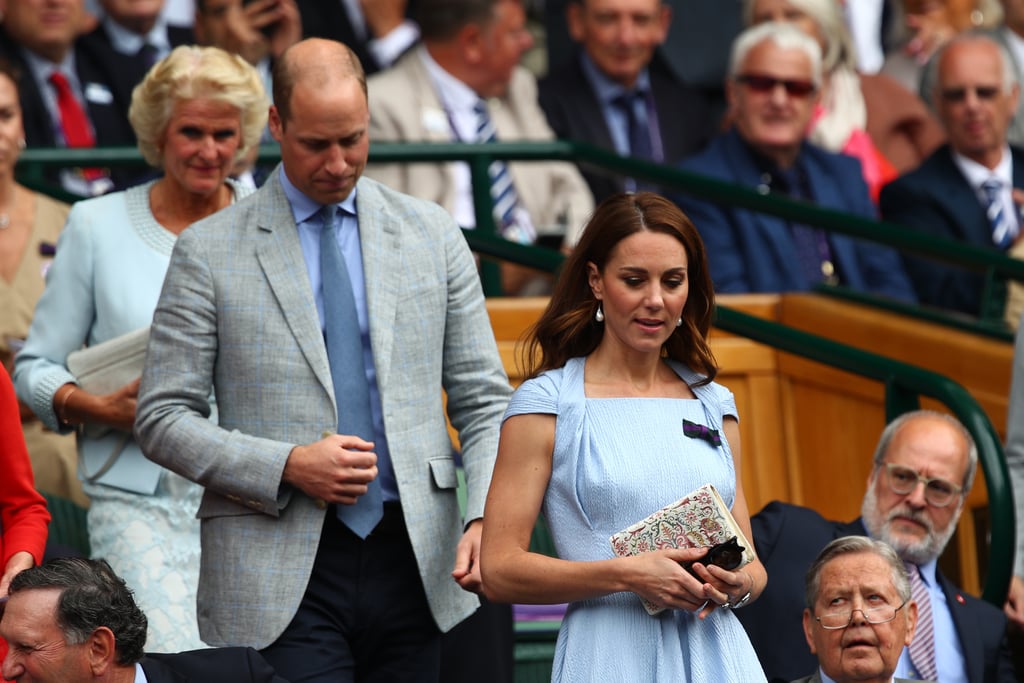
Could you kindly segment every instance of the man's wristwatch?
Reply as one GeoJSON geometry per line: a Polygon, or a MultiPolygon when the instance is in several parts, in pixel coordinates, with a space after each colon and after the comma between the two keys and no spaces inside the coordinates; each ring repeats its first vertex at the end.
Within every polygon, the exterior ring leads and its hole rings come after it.
{"type": "Polygon", "coordinates": [[[736,601],[734,602],[731,601],[724,604],[723,607],[731,609],[737,609],[743,606],[748,603],[752,596],[752,591],[748,591],[748,592],[736,601]]]}

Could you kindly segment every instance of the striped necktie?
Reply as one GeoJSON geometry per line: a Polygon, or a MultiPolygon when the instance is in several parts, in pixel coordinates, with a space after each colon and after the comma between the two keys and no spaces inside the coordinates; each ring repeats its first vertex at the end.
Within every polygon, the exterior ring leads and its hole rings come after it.
{"type": "MultiPolygon", "coordinates": [[[[320,264],[324,311],[325,338],[338,415],[338,433],[358,436],[368,441],[374,440],[369,388],[363,360],[363,347],[355,300],[347,267],[336,238],[336,206],[326,204],[321,211],[322,225],[320,243],[320,264]]],[[[359,497],[355,505],[337,505],[337,515],[344,524],[361,538],[366,538],[383,517],[383,498],[379,477],[370,482],[367,493],[359,497]]]]}
{"type": "Polygon", "coordinates": [[[990,178],[980,185],[986,197],[986,215],[989,221],[992,232],[992,239],[995,246],[1002,250],[1008,249],[1014,241],[1016,231],[1012,222],[1006,214],[1001,194],[1003,183],[995,178],[990,178]]]}
{"type": "MultiPolygon", "coordinates": [[[[489,165],[490,192],[494,208],[494,215],[498,225],[500,234],[506,239],[523,244],[532,244],[536,239],[536,233],[533,226],[518,220],[519,198],[510,172],[506,163],[500,160],[495,160],[489,165]]],[[[477,143],[493,143],[497,141],[496,129],[489,115],[486,103],[480,99],[473,107],[477,117],[477,143]]]]}
{"type": "Polygon", "coordinates": [[[918,617],[917,628],[909,648],[910,659],[920,680],[938,680],[935,652],[932,606],[929,591],[921,576],[919,567],[908,561],[905,565],[910,579],[912,596],[918,607],[918,617]]]}

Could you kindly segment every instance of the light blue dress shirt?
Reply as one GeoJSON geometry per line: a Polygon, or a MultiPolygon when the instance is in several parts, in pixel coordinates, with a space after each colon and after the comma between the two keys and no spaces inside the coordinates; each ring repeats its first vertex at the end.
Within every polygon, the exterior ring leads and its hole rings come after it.
{"type": "MultiPolygon", "coordinates": [[[[340,223],[336,235],[349,275],[356,306],[362,343],[364,366],[369,386],[371,409],[374,431],[374,451],[378,457],[379,475],[385,502],[399,500],[398,489],[385,433],[380,396],[371,344],[365,281],[359,235],[356,189],[352,193],[338,205],[337,219],[340,223]]],[[[279,177],[284,192],[289,202],[297,226],[304,259],[323,334],[324,328],[323,285],[320,270],[320,220],[317,214],[323,206],[309,198],[291,183],[282,164],[279,177]]]]}

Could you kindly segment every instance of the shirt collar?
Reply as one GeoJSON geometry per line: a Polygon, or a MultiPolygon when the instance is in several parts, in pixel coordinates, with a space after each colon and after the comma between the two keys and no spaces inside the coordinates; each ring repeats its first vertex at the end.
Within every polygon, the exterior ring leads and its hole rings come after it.
{"type": "MultiPolygon", "coordinates": [[[[310,198],[295,187],[288,177],[284,165],[281,165],[278,176],[285,195],[289,202],[296,225],[310,220],[323,206],[310,198]]],[[[355,186],[352,192],[341,202],[335,205],[342,211],[354,216],[356,215],[356,199],[357,189],[355,186]]]]}
{"type": "Polygon", "coordinates": [[[1012,188],[1012,156],[1008,145],[1004,145],[1001,160],[994,169],[989,169],[981,164],[964,156],[951,148],[954,162],[966,179],[969,185],[976,190],[987,180],[992,177],[999,179],[1005,188],[1012,188]]]}
{"type": "Polygon", "coordinates": [[[423,45],[417,48],[417,53],[427,70],[432,82],[434,91],[438,96],[444,109],[450,112],[463,112],[472,111],[475,105],[481,98],[472,88],[448,72],[434,60],[423,45]]]}
{"type": "Polygon", "coordinates": [[[31,72],[37,75],[44,83],[54,71],[61,71],[69,80],[77,82],[77,75],[74,54],[74,50],[69,50],[62,61],[58,63],[52,62],[25,48],[22,51],[23,56],[31,72]]]}
{"type": "Polygon", "coordinates": [[[152,29],[145,35],[136,33],[117,23],[108,16],[103,21],[103,25],[110,39],[113,48],[118,52],[123,54],[134,55],[147,43],[156,48],[161,54],[169,50],[170,45],[166,29],[166,23],[162,18],[158,18],[152,29]]]}
{"type": "Polygon", "coordinates": [[[596,65],[586,52],[582,51],[580,55],[581,66],[586,77],[589,81],[599,101],[603,104],[607,104],[620,95],[629,92],[647,93],[650,89],[650,78],[648,70],[645,66],[639,74],[632,90],[628,90],[618,83],[607,77],[596,65]]]}

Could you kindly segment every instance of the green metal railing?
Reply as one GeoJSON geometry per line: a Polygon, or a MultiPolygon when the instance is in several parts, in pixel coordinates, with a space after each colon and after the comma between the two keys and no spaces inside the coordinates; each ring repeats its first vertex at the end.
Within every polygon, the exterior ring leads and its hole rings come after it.
{"type": "MultiPolygon", "coordinates": [[[[478,229],[464,232],[472,249],[493,259],[506,260],[555,273],[564,259],[558,252],[511,243],[497,236],[490,205],[488,167],[494,159],[535,161],[555,159],[589,164],[717,201],[858,237],[985,273],[990,284],[987,299],[1005,277],[1024,281],[1024,263],[989,251],[913,232],[899,226],[834,212],[803,202],[763,195],[757,191],[641,160],[624,158],[591,145],[558,141],[546,143],[461,144],[400,143],[374,144],[371,149],[371,162],[469,161],[478,229]]],[[[887,420],[918,407],[921,395],[933,398],[946,405],[971,433],[977,444],[991,511],[991,554],[982,597],[998,607],[1004,603],[1011,574],[1016,544],[1012,494],[1002,448],[992,424],[976,401],[959,384],[935,373],[720,306],[715,325],[725,330],[884,383],[887,420]]],[[[141,166],[140,154],[130,147],[91,150],[37,149],[23,152],[18,177],[29,186],[60,196],[45,180],[45,169],[62,166],[141,166]]],[[[980,333],[1010,339],[1010,333],[994,317],[994,305],[980,322],[972,323],[890,301],[887,306],[905,314],[941,321],[980,333]]],[[[494,264],[485,266],[481,276],[488,294],[500,293],[500,284],[494,264]]],[[[259,162],[270,163],[280,159],[276,145],[261,147],[259,162]]],[[[879,300],[867,295],[847,292],[842,295],[877,304],[879,300]]]]}

